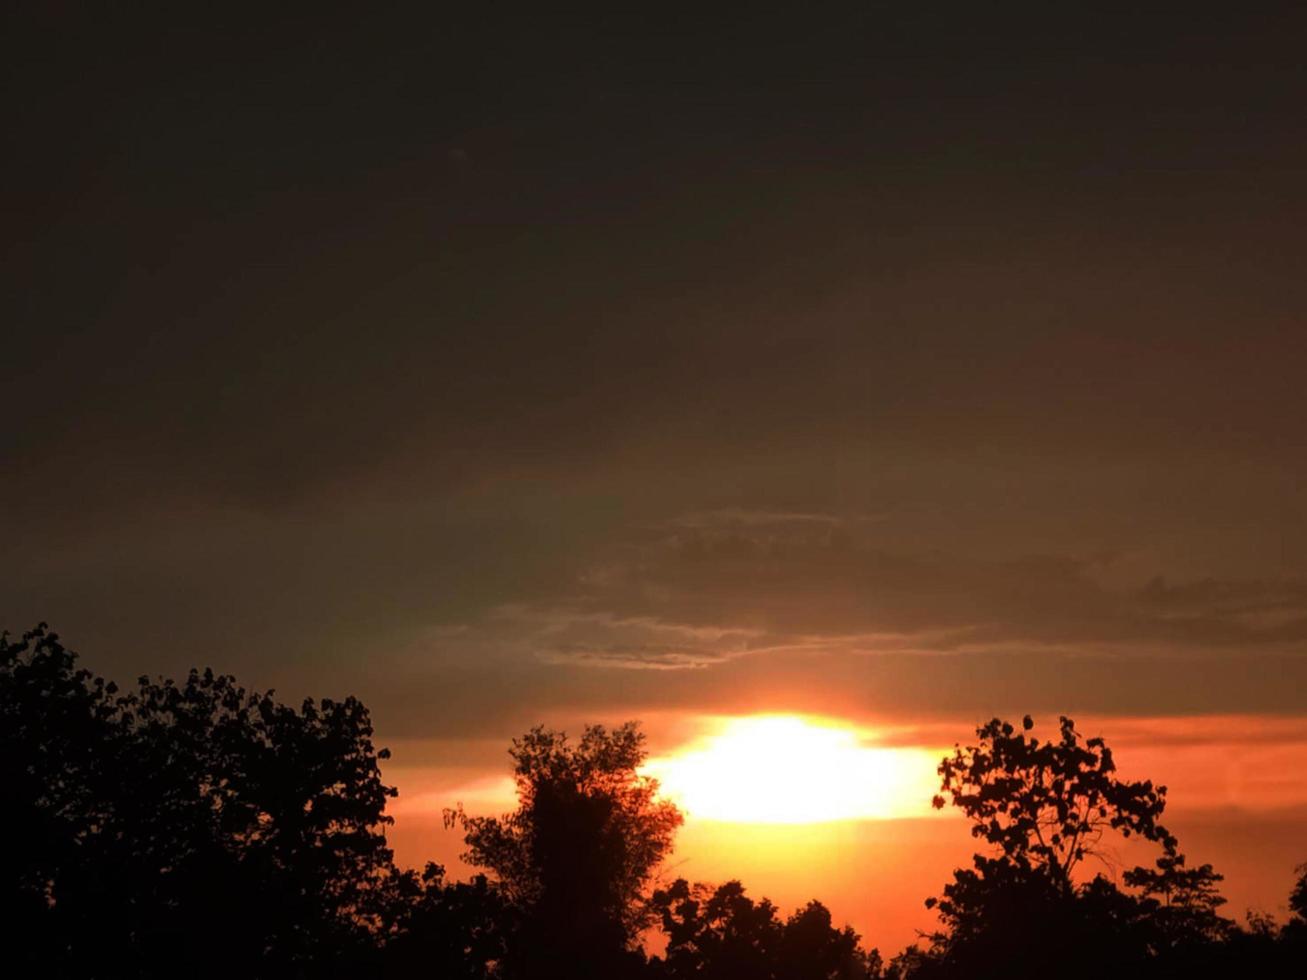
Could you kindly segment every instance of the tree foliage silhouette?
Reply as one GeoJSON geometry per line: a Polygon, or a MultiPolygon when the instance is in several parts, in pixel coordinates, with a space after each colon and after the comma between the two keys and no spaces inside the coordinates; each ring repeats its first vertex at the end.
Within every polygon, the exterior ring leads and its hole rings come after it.
{"type": "Polygon", "coordinates": [[[754,903],[738,880],[714,888],[702,884],[692,885],[680,878],[667,888],[656,891],[651,902],[668,940],[661,975],[678,980],[860,980],[879,975],[880,955],[863,951],[852,928],[834,929],[828,909],[814,900],[782,922],[774,905],[766,899],[754,903]]]}
{"type": "Polygon", "coordinates": [[[1296,869],[1298,877],[1289,898],[1289,908],[1295,919],[1307,924],[1307,864],[1303,864],[1296,869]]]}
{"type": "MultiPolygon", "coordinates": [[[[1044,876],[1058,890],[1069,891],[1076,866],[1096,851],[1107,829],[1128,837],[1135,834],[1161,844],[1169,854],[1177,842],[1158,821],[1165,807],[1166,786],[1156,787],[1149,781],[1128,782],[1117,777],[1113,754],[1100,737],[1082,741],[1070,718],[1060,718],[1058,740],[1041,741],[1026,734],[1034,727],[1032,718],[1025,716],[1020,733],[1009,723],[994,719],[977,730],[978,746],[957,749],[939,765],[942,789],[972,822],[971,834],[993,846],[1011,867],[1044,876]]],[[[945,806],[944,795],[932,799],[936,809],[945,806]]]]}
{"type": "Polygon", "coordinates": [[[1298,876],[1288,902],[1291,917],[1284,929],[1282,938],[1286,946],[1292,949],[1294,961],[1301,967],[1307,964],[1307,864],[1302,864],[1296,870],[1298,876]]]}
{"type": "Polygon", "coordinates": [[[115,784],[107,752],[116,730],[112,697],[117,690],[75,666],[75,657],[41,626],[15,641],[0,633],[0,783],[6,787],[6,804],[0,808],[0,829],[6,845],[0,850],[4,889],[0,914],[14,936],[26,937],[18,951],[22,965],[65,961],[61,925],[74,923],[77,902],[72,893],[72,880],[81,865],[80,854],[85,839],[107,822],[105,792],[115,784]]]}
{"type": "Polygon", "coordinates": [[[569,742],[566,734],[537,727],[511,745],[519,807],[499,818],[470,816],[459,809],[447,813],[448,822],[462,826],[468,848],[465,861],[489,870],[519,915],[505,963],[509,972],[522,975],[616,975],[630,968],[630,954],[638,947],[639,931],[650,921],[644,892],[671,845],[683,818],[673,803],[657,798],[658,782],[638,772],[645,757],[644,736],[633,722],[610,731],[602,726],[587,726],[578,744],[569,742]]]}
{"type": "Polygon", "coordinates": [[[309,975],[320,965],[362,955],[386,912],[391,855],[384,836],[386,800],[395,793],[381,782],[368,713],[356,699],[306,701],[297,709],[280,704],[269,693],[247,692],[230,677],[192,671],[183,683],[143,679],[126,695],[80,668],[55,635],[41,626],[18,641],[0,640],[0,720],[5,784],[19,786],[19,809],[6,812],[6,839],[26,842],[5,870],[5,904],[38,940],[27,945],[34,959],[69,976],[97,976],[111,962],[139,964],[132,976],[223,975],[237,969],[289,976],[309,975]]]}
{"type": "Polygon", "coordinates": [[[944,931],[934,936],[932,951],[916,973],[927,977],[944,965],[948,975],[1037,975],[1056,967],[1063,975],[1090,976],[1108,969],[1142,969],[1163,957],[1187,955],[1198,945],[1220,941],[1232,926],[1216,911],[1224,901],[1216,890],[1221,878],[1208,864],[1189,869],[1174,837],[1161,822],[1167,787],[1119,778],[1111,751],[1099,737],[1083,740],[1070,719],[1061,717],[1057,739],[1042,741],[1030,734],[1034,721],[1026,715],[1020,729],[996,718],[977,729],[977,745],[958,748],[940,763],[941,791],[932,801],[938,809],[949,799],[972,821],[971,833],[988,844],[991,853],[975,855],[972,868],[957,870],[939,898],[926,901],[939,912],[944,931]],[[1086,858],[1104,855],[1108,834],[1139,837],[1158,846],[1160,853],[1153,868],[1138,867],[1125,872],[1126,893],[1100,874],[1085,882],[1075,874],[1086,858]],[[1065,962],[1065,949],[1081,950],[1073,962],[1065,962]]]}
{"type": "Polygon", "coordinates": [[[481,875],[468,882],[446,882],[443,867],[430,862],[420,874],[409,870],[393,878],[395,891],[392,915],[387,922],[382,963],[385,976],[432,976],[448,980],[487,980],[498,975],[497,969],[505,954],[507,910],[503,896],[481,875]]]}
{"type": "Polygon", "coordinates": [[[1218,890],[1223,877],[1215,872],[1210,864],[1188,868],[1184,855],[1171,853],[1159,857],[1154,868],[1137,867],[1126,871],[1122,876],[1125,884],[1135,890],[1139,906],[1138,915],[1150,925],[1150,950],[1155,953],[1218,942],[1228,936],[1234,924],[1217,911],[1227,902],[1218,890]]]}

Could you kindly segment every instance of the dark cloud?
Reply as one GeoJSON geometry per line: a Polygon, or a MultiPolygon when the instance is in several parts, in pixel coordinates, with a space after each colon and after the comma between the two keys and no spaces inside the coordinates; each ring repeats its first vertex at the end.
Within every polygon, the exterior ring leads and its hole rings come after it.
{"type": "Polygon", "coordinates": [[[586,646],[574,644],[564,644],[541,651],[540,656],[547,663],[570,664],[589,666],[660,670],[706,667],[726,659],[726,655],[707,650],[645,645],[620,645],[586,646]]]}
{"type": "Polygon", "coordinates": [[[875,531],[859,533],[833,515],[776,516],[753,514],[743,523],[733,514],[710,530],[702,519],[669,523],[690,529],[634,547],[632,557],[605,564],[578,583],[574,603],[593,614],[689,630],[718,629],[748,636],[752,645],[772,646],[785,642],[846,647],[868,652],[888,650],[954,651],[1028,646],[1171,650],[1290,645],[1303,642],[1307,612],[1307,583],[1300,581],[1202,581],[1170,587],[1157,577],[1141,588],[1108,588],[1094,574],[1111,560],[1032,555],[1006,559],[957,557],[938,550],[909,555],[879,548],[875,531]]]}
{"type": "Polygon", "coordinates": [[[894,10],[866,4],[819,20],[635,14],[355,18],[225,13],[194,25],[175,11],[134,17],[59,6],[21,13],[4,73],[18,99],[6,161],[5,338],[0,406],[0,625],[50,619],[101,669],[121,677],[208,662],[292,694],[360,691],[405,734],[495,731],[551,713],[832,704],[897,713],[1084,704],[1102,712],[1289,710],[1307,667],[1303,238],[1300,13],[1091,10],[894,10]]]}

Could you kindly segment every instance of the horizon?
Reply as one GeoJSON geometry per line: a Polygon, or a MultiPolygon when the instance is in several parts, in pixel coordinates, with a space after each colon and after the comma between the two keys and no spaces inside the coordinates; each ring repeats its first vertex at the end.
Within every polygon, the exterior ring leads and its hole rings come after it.
{"type": "MultiPolygon", "coordinates": [[[[979,725],[935,719],[914,724],[856,723],[846,717],[768,712],[733,715],[695,715],[670,711],[635,720],[648,740],[650,754],[638,772],[660,784],[658,797],[673,802],[686,818],[655,881],[666,884],[677,876],[712,887],[739,880],[753,900],[770,899],[785,912],[817,899],[886,959],[918,943],[940,925],[926,904],[955,868],[965,867],[978,849],[960,812],[930,805],[939,787],[938,763],[961,744],[970,744],[979,725]],[[888,782],[891,795],[864,795],[858,776],[888,782]],[[859,754],[894,756],[895,765],[866,767],[859,754]],[[795,807],[795,791],[819,796],[795,807]],[[841,766],[854,769],[852,783],[845,782],[841,766]]],[[[1294,715],[1135,717],[1096,716],[1073,720],[1082,736],[1106,738],[1124,778],[1150,779],[1167,789],[1166,824],[1178,833],[1193,864],[1211,863],[1221,875],[1227,914],[1238,924],[1258,918],[1284,923],[1291,917],[1288,895],[1303,864],[1299,831],[1307,821],[1307,720],[1294,715]],[[1210,761],[1213,751],[1230,754],[1220,771],[1210,761]]],[[[451,879],[469,881],[485,870],[466,860],[463,831],[446,819],[452,810],[493,818],[513,811],[520,801],[511,774],[510,743],[526,732],[459,743],[386,739],[384,719],[374,717],[381,776],[399,792],[383,811],[394,821],[383,830],[401,868],[419,870],[430,860],[442,865],[451,879]]],[[[1146,842],[1117,841],[1084,869],[1085,881],[1101,873],[1114,882],[1147,852],[1146,842]]],[[[1035,720],[1032,735],[1047,738],[1056,732],[1052,716],[1035,720]]],[[[572,724],[539,726],[553,731],[578,733],[595,719],[574,720],[572,724]]],[[[655,935],[644,940],[656,951],[664,940],[655,935]]],[[[79,665],[95,672],[94,663],[83,657],[79,665]]]]}

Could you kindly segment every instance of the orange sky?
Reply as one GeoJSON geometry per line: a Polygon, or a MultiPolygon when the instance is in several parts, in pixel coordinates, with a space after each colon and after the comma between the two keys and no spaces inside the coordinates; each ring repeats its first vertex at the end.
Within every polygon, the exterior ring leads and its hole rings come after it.
{"type": "MultiPolygon", "coordinates": [[[[1227,913],[1240,920],[1249,908],[1282,917],[1295,866],[1307,859],[1307,719],[1232,715],[1165,718],[1078,718],[1081,733],[1105,735],[1125,778],[1149,778],[1169,786],[1168,822],[1192,862],[1210,862],[1226,876],[1227,913]]],[[[921,900],[938,892],[952,868],[968,862],[975,846],[964,822],[956,813],[932,814],[928,797],[904,801],[904,817],[785,822],[724,822],[691,813],[664,874],[714,882],[738,877],[755,896],[767,895],[785,909],[818,897],[884,952],[896,952],[934,921],[921,900]]],[[[500,767],[413,764],[434,746],[399,741],[386,773],[402,790],[391,810],[397,818],[390,835],[401,862],[442,861],[462,875],[458,834],[441,828],[440,808],[461,801],[474,812],[497,812],[512,806],[506,755],[500,767]]],[[[968,724],[936,720],[916,726],[881,726],[879,744],[933,760],[951,740],[968,738],[968,724]]],[[[675,759],[678,752],[703,750],[694,733],[717,730],[722,718],[663,716],[651,721],[653,754],[675,759]]],[[[1109,875],[1146,858],[1142,850],[1117,845],[1102,868],[1109,875]]],[[[786,769],[781,765],[772,784],[778,797],[786,796],[786,769]]]]}

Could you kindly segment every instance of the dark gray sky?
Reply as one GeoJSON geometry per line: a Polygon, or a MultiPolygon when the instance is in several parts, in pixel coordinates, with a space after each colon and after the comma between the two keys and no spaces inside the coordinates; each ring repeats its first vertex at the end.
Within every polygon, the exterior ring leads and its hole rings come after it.
{"type": "Polygon", "coordinates": [[[1107,714],[1292,713],[1307,709],[1307,329],[1304,17],[1293,3],[1204,14],[1194,6],[862,4],[845,12],[731,15],[385,14],[133,12],[69,3],[17,15],[6,32],[4,342],[0,354],[0,623],[15,631],[46,618],[101,672],[122,678],[205,663],[290,694],[362,694],[383,730],[403,736],[502,735],[553,717],[764,707],[917,717],[1029,710],[1107,714]]]}

